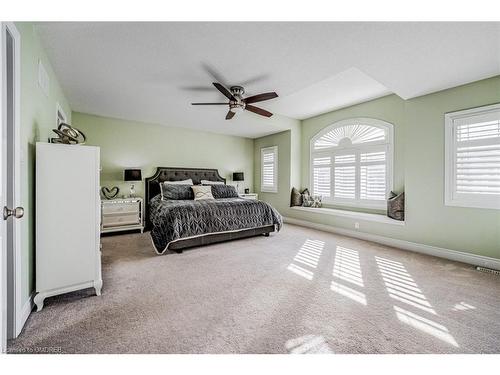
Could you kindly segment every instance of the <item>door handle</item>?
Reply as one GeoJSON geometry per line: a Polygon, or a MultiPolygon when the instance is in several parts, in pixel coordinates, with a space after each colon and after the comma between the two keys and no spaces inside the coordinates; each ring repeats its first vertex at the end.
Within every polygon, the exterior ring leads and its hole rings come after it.
{"type": "Polygon", "coordinates": [[[3,211],[3,219],[6,220],[11,216],[12,216],[18,219],[22,218],[24,215],[24,208],[22,207],[17,207],[14,209],[10,209],[6,206],[4,206],[3,211]]]}

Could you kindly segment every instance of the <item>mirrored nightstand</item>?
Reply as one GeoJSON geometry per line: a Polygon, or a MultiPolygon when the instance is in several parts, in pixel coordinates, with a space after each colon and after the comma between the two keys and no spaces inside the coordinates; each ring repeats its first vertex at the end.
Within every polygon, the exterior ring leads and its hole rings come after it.
{"type": "Polygon", "coordinates": [[[142,198],[137,197],[135,198],[121,198],[101,201],[101,233],[131,230],[140,230],[142,234],[144,229],[143,220],[143,202],[142,198]]]}
{"type": "Polygon", "coordinates": [[[240,196],[238,197],[246,199],[258,200],[258,194],[254,193],[248,193],[246,194],[242,193],[238,195],[240,196]]]}

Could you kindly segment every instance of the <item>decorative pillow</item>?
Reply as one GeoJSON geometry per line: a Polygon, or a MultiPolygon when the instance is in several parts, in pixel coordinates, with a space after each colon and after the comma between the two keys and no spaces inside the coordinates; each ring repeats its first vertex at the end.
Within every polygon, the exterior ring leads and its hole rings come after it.
{"type": "Polygon", "coordinates": [[[310,203],[311,197],[308,189],[306,188],[301,192],[302,202],[302,206],[306,207],[310,207],[311,205],[311,201],[310,203]]]}
{"type": "Polygon", "coordinates": [[[239,197],[235,187],[231,185],[222,185],[216,184],[218,185],[213,185],[211,186],[212,192],[212,194],[215,199],[230,198],[235,198],[239,197]]]}
{"type": "Polygon", "coordinates": [[[161,200],[194,200],[194,195],[190,185],[168,184],[164,183],[160,184],[161,190],[161,200]]]}
{"type": "Polygon", "coordinates": [[[322,196],[318,195],[314,195],[313,197],[312,195],[312,202],[311,207],[316,208],[321,208],[322,206],[322,196]]]}
{"type": "Polygon", "coordinates": [[[187,180],[177,181],[164,181],[163,184],[174,185],[193,185],[193,183],[192,179],[185,179],[187,180]]]}
{"type": "Polygon", "coordinates": [[[194,194],[194,200],[213,200],[214,198],[212,194],[212,186],[203,186],[198,185],[194,186],[190,186],[194,194]]]}
{"type": "Polygon", "coordinates": [[[318,208],[322,207],[322,197],[318,195],[310,196],[312,195],[304,195],[303,202],[302,206],[305,207],[318,208]]]}
{"type": "Polygon", "coordinates": [[[302,206],[302,202],[303,202],[302,196],[298,189],[294,188],[292,188],[291,194],[291,198],[290,207],[297,206],[302,206]]]}
{"type": "Polygon", "coordinates": [[[404,203],[405,199],[404,192],[400,193],[399,195],[391,191],[387,203],[387,216],[393,219],[401,221],[405,221],[405,214],[404,209],[405,211],[404,203]]]}
{"type": "Polygon", "coordinates": [[[205,180],[201,180],[201,184],[204,185],[224,185],[226,184],[222,181],[215,181],[205,180]]]}

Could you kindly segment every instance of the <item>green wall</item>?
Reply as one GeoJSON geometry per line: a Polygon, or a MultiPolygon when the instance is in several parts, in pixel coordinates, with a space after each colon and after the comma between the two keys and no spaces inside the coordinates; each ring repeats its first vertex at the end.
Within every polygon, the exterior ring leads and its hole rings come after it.
{"type": "Polygon", "coordinates": [[[21,36],[21,101],[20,105],[21,115],[21,203],[25,209],[25,217],[21,220],[22,250],[21,264],[22,268],[22,303],[26,302],[34,289],[35,223],[35,143],[39,141],[47,141],[52,129],[56,127],[56,103],[60,104],[67,116],[71,116],[71,109],[60,86],[47,57],[31,23],[20,22],[15,24],[21,36]],[[41,60],[49,76],[50,82],[49,96],[45,96],[38,85],[38,60],[41,60]]]}
{"type": "MultiPolygon", "coordinates": [[[[275,205],[285,216],[327,225],[353,230],[355,221],[360,223],[359,231],[496,258],[500,258],[500,210],[453,207],[444,206],[444,114],[448,112],[500,102],[500,77],[493,78],[405,101],[397,96],[392,95],[318,116],[302,121],[301,126],[301,152],[300,163],[302,188],[309,187],[309,140],[318,132],[325,127],[339,120],[354,117],[372,117],[394,123],[395,140],[394,191],[406,191],[406,226],[398,226],[293,210],[285,206],[289,200],[290,190],[287,186],[280,186],[279,192],[275,195],[260,193],[263,199],[275,205]]],[[[255,174],[256,184],[260,171],[260,148],[276,144],[280,147],[279,158],[279,181],[286,180],[285,173],[296,168],[296,159],[290,149],[297,147],[288,131],[255,140],[255,174]]]]}
{"type": "Polygon", "coordinates": [[[259,198],[273,205],[282,215],[287,216],[289,209],[291,186],[300,186],[300,121],[294,120],[290,125],[292,129],[256,139],[254,142],[254,168],[255,192],[259,193],[259,198]],[[277,193],[267,192],[260,191],[261,181],[261,148],[269,147],[271,146],[278,146],[278,189],[277,193]]]}
{"type": "MultiPolygon", "coordinates": [[[[232,183],[232,173],[238,171],[244,172],[245,181],[239,184],[241,192],[244,187],[253,188],[253,154],[254,150],[253,139],[223,135],[181,128],[150,124],[103,117],[74,112],[72,116],[73,124],[87,135],[87,144],[101,146],[101,185],[109,187],[119,186],[121,194],[128,194],[130,184],[123,182],[123,169],[129,167],[140,167],[144,178],[151,176],[158,166],[171,167],[184,167],[217,168],[222,177],[226,178],[228,183],[232,183]]],[[[143,195],[143,183],[137,183],[136,190],[139,195],[143,195]]]]}

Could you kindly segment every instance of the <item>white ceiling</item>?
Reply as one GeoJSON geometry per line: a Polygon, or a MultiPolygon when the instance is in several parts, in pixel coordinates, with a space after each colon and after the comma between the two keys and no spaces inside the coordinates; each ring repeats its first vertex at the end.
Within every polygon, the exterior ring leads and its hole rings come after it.
{"type": "Polygon", "coordinates": [[[407,99],[500,74],[500,23],[379,23],[338,22],[334,23],[38,23],[36,28],[73,110],[105,116],[249,137],[256,137],[288,129],[292,122],[282,116],[301,119],[392,93],[407,99]],[[192,107],[191,102],[220,102],[225,98],[210,85],[216,80],[226,85],[243,85],[249,95],[275,90],[281,97],[258,105],[277,114],[269,119],[247,112],[237,115],[230,121],[223,120],[228,109],[222,106],[192,107]]]}

